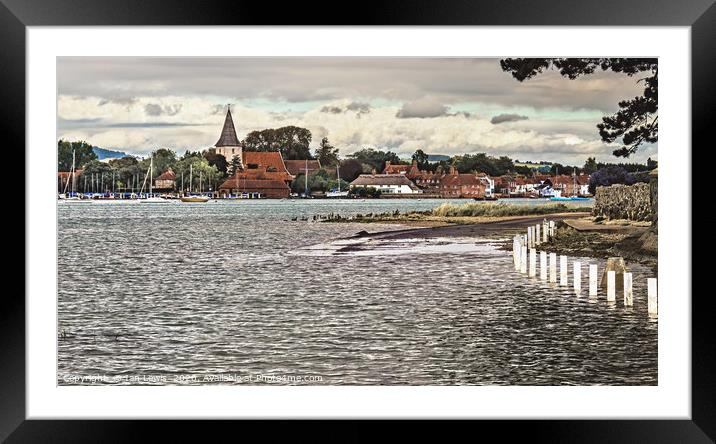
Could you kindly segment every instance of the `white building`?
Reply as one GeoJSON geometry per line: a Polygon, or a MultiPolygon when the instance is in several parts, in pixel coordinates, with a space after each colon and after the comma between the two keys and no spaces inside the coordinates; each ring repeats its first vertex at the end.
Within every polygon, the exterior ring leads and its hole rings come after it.
{"type": "Polygon", "coordinates": [[[350,184],[351,189],[358,187],[367,187],[379,190],[384,194],[411,194],[422,193],[422,190],[419,188],[403,174],[362,174],[350,184]]]}

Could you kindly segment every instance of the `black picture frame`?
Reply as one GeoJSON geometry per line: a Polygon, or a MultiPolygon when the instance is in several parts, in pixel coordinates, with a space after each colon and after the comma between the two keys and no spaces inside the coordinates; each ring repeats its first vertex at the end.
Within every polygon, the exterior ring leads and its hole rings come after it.
{"type": "MultiPolygon", "coordinates": [[[[716,107],[716,7],[713,0],[683,2],[664,0],[581,1],[562,0],[416,1],[369,1],[354,5],[251,2],[242,0],[206,2],[182,0],[128,0],[111,2],[96,0],[0,0],[0,97],[3,135],[7,147],[25,147],[26,26],[234,25],[404,25],[579,26],[691,26],[692,100],[692,146],[703,149],[714,144],[707,139],[716,107]]],[[[711,291],[673,296],[692,298],[692,420],[612,420],[606,421],[572,420],[518,421],[507,424],[502,421],[480,421],[478,435],[488,437],[493,431],[504,437],[518,435],[534,440],[590,442],[712,442],[716,437],[716,393],[714,357],[711,291]]],[[[141,438],[148,429],[158,429],[165,440],[173,436],[182,436],[191,425],[174,421],[148,421],[26,420],[25,299],[19,292],[6,292],[0,311],[0,342],[2,346],[2,363],[0,367],[0,439],[9,442],[123,442],[141,438]]],[[[237,427],[223,420],[202,425],[204,435],[219,437],[229,428],[236,437],[237,427]]],[[[347,423],[340,434],[323,435],[339,440],[361,437],[362,425],[347,423]]],[[[451,428],[440,435],[444,439],[459,431],[451,428]]],[[[679,186],[689,188],[689,178],[679,178],[679,186]]],[[[410,425],[412,432],[421,432],[423,425],[410,425]]],[[[692,269],[692,276],[699,276],[698,269],[692,269]]],[[[270,430],[290,429],[279,427],[270,430]]]]}

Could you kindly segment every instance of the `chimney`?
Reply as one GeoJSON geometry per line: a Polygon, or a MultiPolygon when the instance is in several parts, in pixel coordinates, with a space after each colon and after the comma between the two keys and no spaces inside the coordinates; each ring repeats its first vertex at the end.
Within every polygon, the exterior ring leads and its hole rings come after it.
{"type": "Polygon", "coordinates": [[[412,164],[412,166],[417,166],[417,160],[415,159],[413,159],[412,164]]]}
{"type": "Polygon", "coordinates": [[[389,167],[391,165],[391,161],[386,161],[385,164],[385,168],[389,167]]]}
{"type": "Polygon", "coordinates": [[[449,174],[451,175],[455,175],[456,174],[455,169],[455,167],[451,165],[449,170],[449,174]]]}

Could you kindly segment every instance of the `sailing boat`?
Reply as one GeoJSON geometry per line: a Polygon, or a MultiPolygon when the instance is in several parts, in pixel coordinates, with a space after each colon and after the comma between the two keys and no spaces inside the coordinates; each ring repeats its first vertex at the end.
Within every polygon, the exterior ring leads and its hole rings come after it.
{"type": "MultiPolygon", "coordinates": [[[[180,198],[182,202],[200,203],[209,201],[211,199],[207,196],[201,195],[191,195],[191,189],[192,185],[193,165],[190,164],[190,177],[189,184],[190,182],[189,196],[183,196],[180,198]]],[[[200,184],[201,182],[201,171],[200,173],[200,184]]]]}
{"type": "MultiPolygon", "coordinates": [[[[141,202],[150,203],[169,203],[170,201],[161,197],[157,197],[153,196],[153,189],[152,185],[153,181],[153,155],[150,159],[150,168],[148,172],[149,184],[149,197],[141,200],[141,202]]],[[[143,183],[142,190],[145,188],[143,183]]],[[[145,184],[147,178],[145,176],[145,184]]]]}
{"type": "Polygon", "coordinates": [[[72,164],[70,174],[64,188],[63,193],[59,195],[59,200],[63,202],[71,203],[80,202],[90,202],[90,199],[83,199],[76,193],[75,188],[76,177],[75,166],[75,151],[73,150],[72,164]],[[67,195],[67,191],[71,180],[72,184],[70,191],[70,196],[67,195]]]}
{"type": "Polygon", "coordinates": [[[347,197],[348,195],[348,191],[341,191],[341,182],[340,178],[339,165],[336,166],[337,176],[337,180],[338,186],[337,190],[332,190],[326,193],[326,197],[347,197]]]}

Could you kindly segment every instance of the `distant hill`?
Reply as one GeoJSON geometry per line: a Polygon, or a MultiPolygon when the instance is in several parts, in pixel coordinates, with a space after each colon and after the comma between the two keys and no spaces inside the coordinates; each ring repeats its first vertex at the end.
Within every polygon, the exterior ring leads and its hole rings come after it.
{"type": "Polygon", "coordinates": [[[97,156],[99,160],[103,160],[117,158],[122,158],[130,155],[124,152],[123,152],[106,149],[97,147],[93,147],[93,151],[97,156]]]}
{"type": "Polygon", "coordinates": [[[428,154],[428,162],[435,162],[446,161],[450,160],[450,156],[446,155],[442,155],[428,154]]]}

